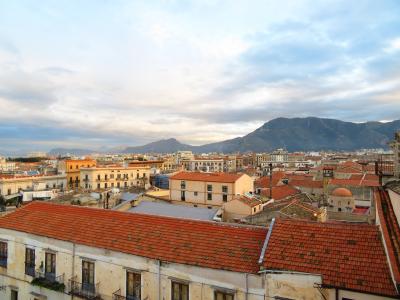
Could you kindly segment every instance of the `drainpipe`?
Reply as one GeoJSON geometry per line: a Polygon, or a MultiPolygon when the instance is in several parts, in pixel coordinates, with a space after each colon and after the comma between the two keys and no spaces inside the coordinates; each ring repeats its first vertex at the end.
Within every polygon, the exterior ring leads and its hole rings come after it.
{"type": "Polygon", "coordinates": [[[248,300],[248,294],[249,290],[248,285],[248,275],[250,274],[246,273],[245,276],[245,292],[246,290],[245,295],[245,300],[248,300]]]}
{"type": "MultiPolygon", "coordinates": [[[[73,243],[72,258],[72,271],[71,278],[75,277],[74,276],[75,268],[75,243],[73,243]]],[[[73,293],[71,299],[73,300],[74,298],[74,296],[73,293]]]]}
{"type": "Polygon", "coordinates": [[[162,261],[158,260],[158,300],[161,300],[161,262],[162,261]]]}
{"type": "Polygon", "coordinates": [[[335,299],[338,300],[339,300],[339,292],[338,288],[335,288],[335,299]]]}

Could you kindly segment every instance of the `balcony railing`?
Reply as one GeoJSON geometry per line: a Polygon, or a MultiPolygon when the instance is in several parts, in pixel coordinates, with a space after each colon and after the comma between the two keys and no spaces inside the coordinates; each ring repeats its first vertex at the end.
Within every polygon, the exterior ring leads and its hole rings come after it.
{"type": "Polygon", "coordinates": [[[118,290],[112,294],[112,300],[140,300],[140,298],[135,296],[131,296],[127,295],[128,296],[122,296],[121,293],[121,289],[118,290]]]}
{"type": "Polygon", "coordinates": [[[56,291],[63,292],[65,291],[64,274],[58,276],[54,273],[47,272],[35,271],[34,276],[34,278],[31,283],[33,285],[39,286],[50,289],[56,291]]]}
{"type": "Polygon", "coordinates": [[[99,292],[99,283],[94,284],[88,283],[82,283],[77,281],[75,276],[74,278],[70,279],[69,282],[69,294],[77,296],[85,299],[96,300],[100,300],[101,298],[99,292]]]}

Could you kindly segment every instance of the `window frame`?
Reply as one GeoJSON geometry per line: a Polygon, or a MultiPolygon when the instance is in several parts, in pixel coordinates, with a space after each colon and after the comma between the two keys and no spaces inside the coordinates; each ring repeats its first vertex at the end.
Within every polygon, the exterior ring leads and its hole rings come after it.
{"type": "Polygon", "coordinates": [[[189,300],[190,298],[190,287],[189,283],[183,282],[176,280],[171,280],[171,300],[189,300]],[[178,299],[174,298],[174,287],[177,286],[178,286],[178,299]],[[182,287],[187,287],[187,298],[184,298],[183,291],[182,287]]]}
{"type": "Polygon", "coordinates": [[[35,272],[35,250],[34,248],[26,247],[25,250],[25,274],[30,276],[34,276],[35,272]],[[33,273],[32,271],[33,268],[33,273]]]}
{"type": "Polygon", "coordinates": [[[131,270],[126,270],[126,287],[125,291],[126,299],[129,300],[140,300],[142,291],[141,290],[142,284],[141,279],[142,281],[142,277],[140,272],[136,272],[131,270]],[[131,275],[133,279],[133,283],[132,281],[133,287],[133,294],[130,294],[129,291],[129,275],[131,275]],[[139,295],[136,294],[136,288],[139,288],[139,295]],[[137,283],[137,280],[135,285],[135,280],[136,280],[139,279],[137,283]]]}
{"type": "Polygon", "coordinates": [[[7,268],[8,260],[8,242],[4,241],[0,241],[0,267],[7,268]]]}

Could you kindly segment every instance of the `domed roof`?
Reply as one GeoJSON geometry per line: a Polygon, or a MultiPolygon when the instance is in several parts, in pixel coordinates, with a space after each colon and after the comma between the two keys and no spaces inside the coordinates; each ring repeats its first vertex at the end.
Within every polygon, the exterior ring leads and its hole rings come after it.
{"type": "Polygon", "coordinates": [[[345,188],[336,188],[334,191],[333,189],[332,196],[341,197],[351,197],[353,196],[351,191],[349,189],[345,188]]]}

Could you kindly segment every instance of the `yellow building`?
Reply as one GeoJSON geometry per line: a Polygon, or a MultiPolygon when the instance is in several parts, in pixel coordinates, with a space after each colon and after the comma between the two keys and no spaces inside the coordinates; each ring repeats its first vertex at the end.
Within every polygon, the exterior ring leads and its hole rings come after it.
{"type": "Polygon", "coordinates": [[[68,186],[70,188],[76,188],[80,186],[80,169],[84,167],[88,168],[96,166],[96,160],[87,158],[88,159],[76,160],[67,160],[61,161],[59,167],[59,171],[66,174],[67,178],[68,186]]]}
{"type": "Polygon", "coordinates": [[[80,179],[81,177],[80,187],[84,189],[93,190],[97,190],[113,188],[143,187],[144,188],[148,186],[150,174],[150,166],[140,165],[142,166],[130,167],[111,166],[103,167],[82,167],[80,171],[80,179]]]}
{"type": "Polygon", "coordinates": [[[169,181],[170,193],[170,200],[175,201],[189,203],[196,205],[211,207],[214,206],[221,206],[225,203],[232,200],[235,195],[242,195],[249,192],[253,192],[254,186],[252,178],[245,174],[217,173],[185,172],[180,172],[170,177],[169,181]]]}

